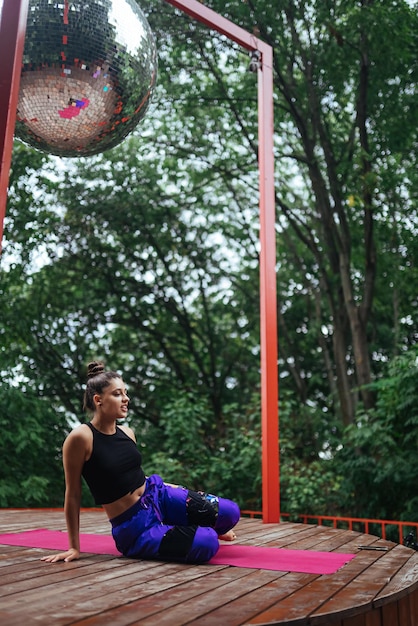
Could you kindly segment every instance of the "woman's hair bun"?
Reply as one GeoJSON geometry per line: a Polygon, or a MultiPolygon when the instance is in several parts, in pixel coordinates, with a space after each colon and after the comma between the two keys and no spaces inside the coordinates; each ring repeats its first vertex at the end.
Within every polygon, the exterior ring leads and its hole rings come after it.
{"type": "Polygon", "coordinates": [[[94,361],[90,363],[89,363],[87,367],[87,379],[93,378],[94,377],[104,372],[105,371],[105,367],[103,363],[99,361],[94,361]]]}
{"type": "Polygon", "coordinates": [[[117,372],[109,370],[105,371],[105,365],[100,361],[93,361],[88,364],[87,369],[87,377],[83,408],[94,413],[96,409],[94,398],[94,394],[102,394],[104,389],[108,386],[113,379],[121,379],[121,376],[117,372]]]}

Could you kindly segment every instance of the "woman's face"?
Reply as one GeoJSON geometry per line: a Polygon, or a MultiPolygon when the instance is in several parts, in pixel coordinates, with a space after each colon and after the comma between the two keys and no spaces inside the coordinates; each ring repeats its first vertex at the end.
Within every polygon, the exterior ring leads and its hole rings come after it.
{"type": "Polygon", "coordinates": [[[96,408],[100,411],[103,416],[115,419],[122,419],[126,418],[128,411],[129,397],[128,397],[126,388],[121,378],[115,378],[110,381],[108,386],[104,388],[101,394],[96,394],[95,397],[96,408]]]}

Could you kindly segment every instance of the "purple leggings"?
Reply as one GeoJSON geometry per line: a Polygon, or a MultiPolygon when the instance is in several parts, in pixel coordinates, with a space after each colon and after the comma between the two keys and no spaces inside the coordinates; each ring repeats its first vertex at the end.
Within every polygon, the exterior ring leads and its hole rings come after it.
{"type": "Polygon", "coordinates": [[[218,535],[225,534],[239,522],[240,512],[238,505],[232,501],[201,492],[194,492],[182,487],[172,487],[165,484],[160,476],[152,475],[146,479],[146,487],[143,495],[135,504],[122,514],[110,520],[112,527],[112,534],[117,548],[125,557],[195,563],[203,563],[209,561],[219,549],[218,535]]]}

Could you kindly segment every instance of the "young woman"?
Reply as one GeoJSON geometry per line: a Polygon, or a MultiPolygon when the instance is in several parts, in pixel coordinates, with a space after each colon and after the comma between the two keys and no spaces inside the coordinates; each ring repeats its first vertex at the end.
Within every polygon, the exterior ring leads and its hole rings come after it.
{"type": "Polygon", "coordinates": [[[80,557],[79,526],[82,478],[86,481],[97,505],[102,505],[110,521],[116,546],[123,555],[133,558],[166,560],[193,563],[207,562],[215,555],[219,547],[219,539],[232,541],[236,538],[233,528],[238,522],[240,514],[239,507],[232,501],[208,494],[165,483],[159,475],[145,476],[142,467],[142,457],[137,447],[133,431],[125,425],[117,426],[117,421],[127,418],[129,398],[123,380],[116,372],[106,370],[101,362],[93,362],[88,365],[88,375],[83,407],[92,413],[91,421],[76,428],[68,435],[63,446],[63,461],[66,486],[64,507],[70,548],[65,552],[41,558],[46,562],[71,561],[80,557]]]}

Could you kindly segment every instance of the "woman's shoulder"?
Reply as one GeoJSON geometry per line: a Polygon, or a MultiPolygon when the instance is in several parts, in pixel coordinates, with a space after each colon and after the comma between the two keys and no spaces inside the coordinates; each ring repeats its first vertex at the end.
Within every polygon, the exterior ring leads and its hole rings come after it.
{"type": "Polygon", "coordinates": [[[118,425],[118,429],[119,428],[135,442],[136,442],[136,439],[134,431],[129,426],[125,425],[118,425]]]}
{"type": "Polygon", "coordinates": [[[93,436],[91,431],[87,424],[81,424],[73,429],[66,438],[63,445],[63,460],[64,464],[67,468],[66,472],[73,472],[75,476],[82,472],[83,465],[91,456],[93,445],[93,436]]]}
{"type": "Polygon", "coordinates": [[[67,445],[84,443],[88,445],[92,441],[93,435],[91,430],[87,424],[81,424],[75,427],[67,436],[65,442],[67,445]]]}

